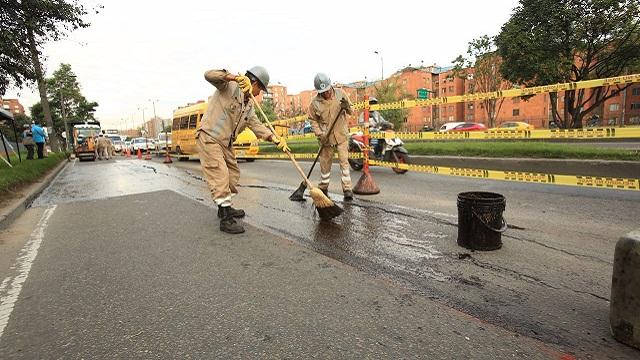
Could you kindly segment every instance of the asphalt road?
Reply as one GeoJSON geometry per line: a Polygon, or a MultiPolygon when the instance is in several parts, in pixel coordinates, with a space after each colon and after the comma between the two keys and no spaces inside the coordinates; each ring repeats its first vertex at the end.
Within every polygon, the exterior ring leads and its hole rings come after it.
{"type": "MultiPolygon", "coordinates": [[[[352,204],[344,205],[346,214],[334,222],[331,232],[307,234],[314,214],[310,204],[286,204],[286,198],[300,182],[291,165],[283,161],[258,161],[243,164],[241,182],[244,186],[237,202],[249,212],[249,222],[280,235],[289,237],[319,252],[374,275],[390,279],[396,283],[507,329],[570,349],[586,358],[632,358],[640,354],[615,342],[609,335],[608,316],[612,262],[616,242],[620,236],[638,227],[640,208],[640,192],[481,180],[414,173],[396,175],[389,169],[373,168],[372,173],[381,190],[379,195],[361,196],[352,204]],[[465,191],[489,191],[503,194],[507,200],[506,218],[511,227],[504,236],[504,248],[494,252],[471,252],[457,246],[457,194],[465,191]]],[[[199,162],[179,162],[174,165],[185,169],[196,179],[200,179],[199,162]]],[[[341,202],[336,166],[330,190],[336,201],[341,202]]],[[[352,173],[355,184],[360,173],[352,173]]],[[[314,181],[319,177],[316,169],[314,181]]]]}
{"type": "MultiPolygon", "coordinates": [[[[619,236],[637,226],[640,195],[636,192],[513,183],[418,174],[395,175],[390,169],[373,168],[373,174],[382,191],[379,195],[357,198],[352,204],[342,204],[340,194],[331,195],[346,212],[330,224],[320,222],[310,202],[292,203],[287,198],[300,182],[288,162],[262,161],[242,164],[241,194],[234,201],[247,211],[248,234],[236,237],[219,234],[213,208],[196,162],[179,162],[169,167],[157,162],[126,160],[95,163],[76,163],[65,171],[13,227],[0,235],[0,274],[7,284],[23,284],[0,340],[0,350],[10,358],[57,357],[205,357],[212,356],[262,357],[549,358],[572,354],[580,358],[638,358],[640,352],[615,342],[608,333],[608,298],[614,245],[619,236]],[[497,191],[507,197],[506,217],[511,226],[504,237],[504,248],[493,252],[471,252],[456,245],[456,194],[471,190],[497,191]],[[16,258],[29,262],[28,279],[24,275],[25,265],[11,266],[16,258]],[[23,250],[40,248],[35,261],[23,250]]],[[[3,282],[1,297],[13,289],[3,282]]]]}

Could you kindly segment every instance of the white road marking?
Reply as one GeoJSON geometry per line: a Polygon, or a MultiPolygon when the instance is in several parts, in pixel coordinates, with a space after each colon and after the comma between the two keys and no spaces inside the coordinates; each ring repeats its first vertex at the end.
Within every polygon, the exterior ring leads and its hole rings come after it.
{"type": "Polygon", "coordinates": [[[44,233],[49,220],[57,206],[55,205],[46,209],[36,227],[31,234],[29,239],[21,250],[17,259],[11,269],[16,272],[4,279],[0,285],[0,342],[4,330],[8,322],[15,304],[17,301],[23,285],[27,279],[32,265],[37,255],[40,246],[44,237],[44,233]]]}

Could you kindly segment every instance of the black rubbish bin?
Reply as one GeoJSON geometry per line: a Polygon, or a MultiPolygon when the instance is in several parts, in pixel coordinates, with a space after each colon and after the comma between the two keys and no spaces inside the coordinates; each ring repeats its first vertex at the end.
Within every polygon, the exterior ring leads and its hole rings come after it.
{"type": "Polygon", "coordinates": [[[498,249],[502,247],[501,235],[507,228],[507,224],[503,217],[503,213],[506,207],[506,200],[503,195],[490,192],[464,192],[459,194],[457,199],[458,215],[458,233],[457,244],[463,247],[474,250],[481,250],[485,251],[498,249]]]}

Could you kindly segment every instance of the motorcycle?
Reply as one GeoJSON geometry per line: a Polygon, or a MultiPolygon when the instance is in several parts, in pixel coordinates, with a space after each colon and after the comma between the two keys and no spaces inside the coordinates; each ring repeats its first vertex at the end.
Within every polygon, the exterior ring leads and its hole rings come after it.
{"type": "MultiPolygon", "coordinates": [[[[370,139],[370,143],[369,158],[374,160],[406,164],[410,163],[408,151],[405,148],[402,140],[394,137],[395,133],[393,130],[385,129],[385,139],[370,139]],[[375,150],[377,146],[380,147],[381,144],[382,149],[378,155],[375,150]]],[[[364,137],[361,131],[351,135],[349,141],[349,152],[363,153],[364,145],[364,137]]],[[[358,159],[349,159],[349,164],[354,171],[360,171],[363,167],[363,158],[358,159]]],[[[393,167],[392,170],[398,174],[404,174],[409,170],[393,167]]]]}

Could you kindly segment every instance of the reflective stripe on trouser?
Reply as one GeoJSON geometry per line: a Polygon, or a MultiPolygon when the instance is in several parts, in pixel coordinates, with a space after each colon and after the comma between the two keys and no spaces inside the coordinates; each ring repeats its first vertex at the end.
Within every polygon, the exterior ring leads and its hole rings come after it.
{"type": "Polygon", "coordinates": [[[200,132],[196,141],[199,151],[199,155],[202,169],[214,202],[219,206],[231,206],[231,197],[238,193],[237,187],[240,175],[240,172],[235,155],[232,150],[217,143],[206,133],[200,132]]]}
{"type": "Polygon", "coordinates": [[[329,186],[332,161],[335,148],[337,150],[340,165],[342,189],[343,191],[350,190],[352,187],[350,175],[350,170],[348,160],[348,142],[344,142],[334,147],[328,146],[324,146],[321,150],[320,157],[321,180],[318,186],[320,189],[327,190],[329,186]]]}

